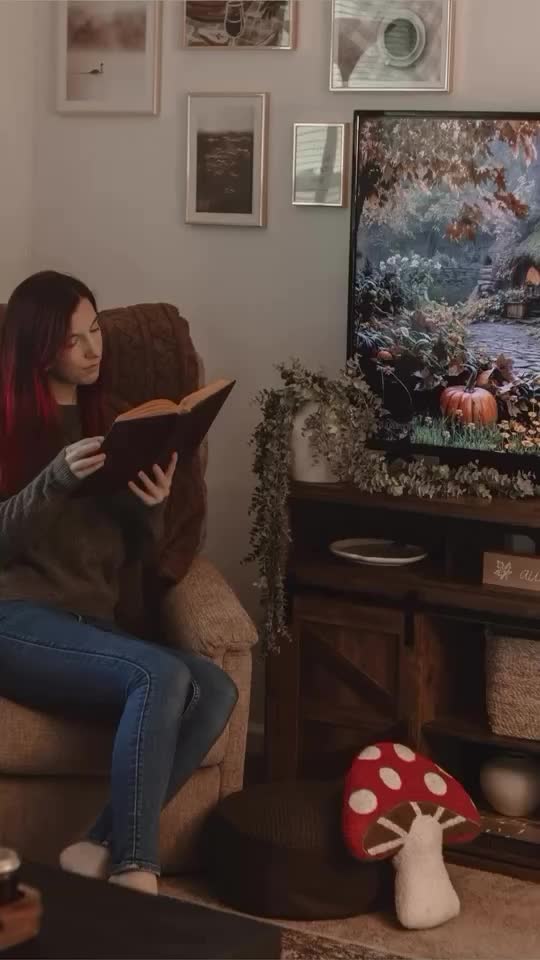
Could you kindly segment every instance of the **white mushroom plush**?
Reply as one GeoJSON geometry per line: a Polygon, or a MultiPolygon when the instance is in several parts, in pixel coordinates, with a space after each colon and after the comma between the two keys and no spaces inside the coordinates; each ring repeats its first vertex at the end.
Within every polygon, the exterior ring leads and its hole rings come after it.
{"type": "Polygon", "coordinates": [[[366,748],[356,757],[346,778],[342,823],[345,840],[351,853],[359,859],[391,858],[396,871],[395,892],[396,913],[401,924],[408,929],[426,929],[440,925],[459,914],[460,904],[445,866],[442,853],[443,842],[455,844],[472,840],[479,834],[481,828],[478,810],[461,785],[451,776],[430,760],[399,743],[379,743],[366,748]]]}

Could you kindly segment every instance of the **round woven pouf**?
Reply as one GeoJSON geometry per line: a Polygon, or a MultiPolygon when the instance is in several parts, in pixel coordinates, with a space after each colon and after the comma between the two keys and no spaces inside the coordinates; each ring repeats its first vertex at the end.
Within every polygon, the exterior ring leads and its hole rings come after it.
{"type": "Polygon", "coordinates": [[[257,785],[231,795],[220,803],[209,819],[205,837],[205,858],[210,882],[219,898],[233,908],[260,916],[277,917],[300,920],[342,918],[384,907],[392,903],[393,880],[392,869],[388,863],[358,861],[347,852],[341,833],[342,782],[297,781],[257,785]]]}

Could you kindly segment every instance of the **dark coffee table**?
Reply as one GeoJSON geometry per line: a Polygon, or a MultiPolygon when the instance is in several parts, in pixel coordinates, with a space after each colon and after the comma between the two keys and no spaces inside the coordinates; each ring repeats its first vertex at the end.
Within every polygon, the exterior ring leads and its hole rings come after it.
{"type": "Polygon", "coordinates": [[[268,924],[166,897],[154,897],[136,893],[104,882],[68,874],[58,869],[35,864],[24,864],[21,873],[21,881],[39,889],[43,897],[44,913],[39,937],[1,954],[2,960],[6,958],[62,960],[66,958],[96,960],[185,960],[221,960],[249,958],[256,960],[279,960],[281,947],[280,929],[268,924]]]}

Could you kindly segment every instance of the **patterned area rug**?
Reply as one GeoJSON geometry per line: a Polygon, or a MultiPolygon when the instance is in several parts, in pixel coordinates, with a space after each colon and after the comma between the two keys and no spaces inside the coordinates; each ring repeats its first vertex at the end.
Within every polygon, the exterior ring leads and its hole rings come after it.
{"type": "Polygon", "coordinates": [[[306,934],[300,931],[281,927],[282,943],[281,960],[404,960],[396,954],[381,953],[368,947],[338,941],[323,937],[306,934]]]}
{"type": "MultiPolygon", "coordinates": [[[[528,883],[507,877],[450,865],[449,873],[461,901],[461,915],[451,922],[435,929],[422,931],[402,930],[391,913],[371,914],[339,920],[301,922],[273,920],[281,928],[283,939],[282,960],[418,960],[536,960],[540,960],[540,884],[528,883]]],[[[203,878],[176,877],[163,879],[160,885],[161,893],[220,909],[230,909],[212,897],[203,878]]]]}

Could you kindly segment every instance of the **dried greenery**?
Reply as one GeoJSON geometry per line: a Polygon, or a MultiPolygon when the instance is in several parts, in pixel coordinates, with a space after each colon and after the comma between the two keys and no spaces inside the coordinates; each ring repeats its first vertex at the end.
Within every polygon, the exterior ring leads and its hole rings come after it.
{"type": "MultiPolygon", "coordinates": [[[[306,420],[305,431],[309,436],[314,458],[326,458],[335,476],[341,481],[353,484],[366,493],[435,498],[452,498],[472,496],[488,499],[497,496],[521,499],[540,495],[540,489],[529,474],[506,475],[493,468],[480,467],[475,461],[457,468],[420,460],[390,462],[384,454],[369,449],[365,443],[379,431],[384,412],[381,399],[369,388],[356,359],[335,379],[308,370],[297,361],[278,367],[282,383],[279,387],[262,390],[256,399],[262,415],[252,438],[256,483],[250,509],[252,521],[248,562],[256,562],[259,570],[258,582],[263,606],[262,645],[265,652],[277,651],[281,643],[290,639],[287,623],[285,580],[290,536],[287,505],[289,496],[291,455],[290,440],[294,417],[307,402],[316,402],[315,412],[306,420]]],[[[540,430],[535,419],[531,424],[530,438],[540,443],[540,430]]],[[[508,436],[517,435],[509,420],[508,436]]]]}
{"type": "Polygon", "coordinates": [[[283,385],[276,389],[263,389],[255,399],[263,415],[253,435],[255,485],[250,510],[253,519],[250,540],[251,551],[245,562],[257,562],[259,570],[258,586],[261,592],[263,610],[265,614],[262,629],[263,647],[267,650],[278,649],[281,641],[289,637],[286,622],[284,581],[290,536],[287,507],[291,461],[290,438],[294,416],[306,402],[316,401],[316,412],[306,421],[306,429],[311,434],[314,457],[323,457],[340,466],[339,478],[349,476],[368,439],[377,432],[382,405],[380,400],[369,388],[354,361],[338,379],[332,380],[320,373],[313,373],[294,360],[290,366],[280,365],[278,369],[283,385]]]}

